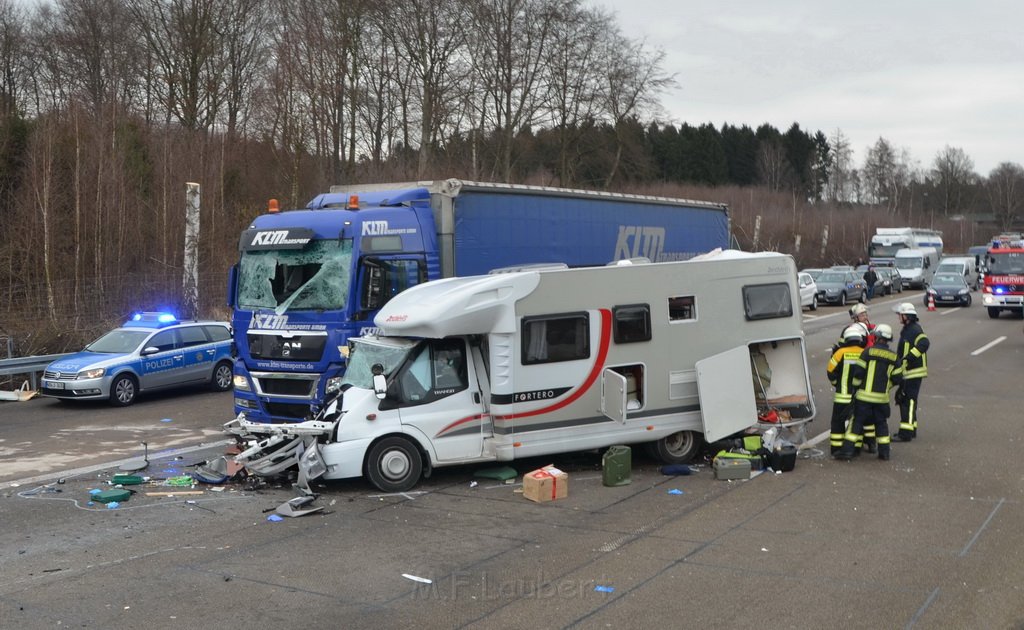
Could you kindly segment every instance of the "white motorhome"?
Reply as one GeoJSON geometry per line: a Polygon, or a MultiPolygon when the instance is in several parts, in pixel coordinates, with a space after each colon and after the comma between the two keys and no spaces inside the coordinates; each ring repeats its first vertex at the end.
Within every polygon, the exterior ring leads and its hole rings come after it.
{"type": "Polygon", "coordinates": [[[391,300],[374,319],[381,334],[352,339],[341,396],[328,404],[314,419],[302,423],[270,425],[246,421],[244,413],[224,426],[248,447],[235,459],[257,474],[274,474],[297,463],[300,482],[314,478],[337,479],[365,476],[381,491],[409,490],[431,467],[495,461],[645,442],[661,461],[680,464],[695,456],[704,440],[716,441],[756,425],[759,410],[787,410],[794,421],[813,418],[815,411],[810,389],[794,260],[783,254],[726,251],[683,262],[638,263],[596,268],[529,270],[428,282],[404,291],[391,300]]]}
{"type": "Polygon", "coordinates": [[[933,248],[917,248],[915,249],[901,249],[896,252],[894,265],[899,271],[904,288],[927,288],[934,274],[934,269],[939,258],[941,252],[933,248]]]}

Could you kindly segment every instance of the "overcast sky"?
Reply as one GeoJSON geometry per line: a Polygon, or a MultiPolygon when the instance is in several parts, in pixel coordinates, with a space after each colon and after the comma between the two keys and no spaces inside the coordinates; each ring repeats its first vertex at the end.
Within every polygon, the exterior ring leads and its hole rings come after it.
{"type": "Polygon", "coordinates": [[[643,39],[666,52],[665,71],[676,76],[678,86],[661,99],[672,122],[750,125],[771,124],[784,133],[795,121],[809,134],[819,130],[829,135],[839,127],[851,142],[858,167],[868,147],[882,137],[898,148],[906,148],[923,169],[931,167],[937,152],[947,145],[963,149],[983,176],[1005,160],[1024,165],[1024,4],[1016,0],[858,0],[777,0],[713,2],[686,0],[585,0],[614,12],[624,36],[643,39]]]}

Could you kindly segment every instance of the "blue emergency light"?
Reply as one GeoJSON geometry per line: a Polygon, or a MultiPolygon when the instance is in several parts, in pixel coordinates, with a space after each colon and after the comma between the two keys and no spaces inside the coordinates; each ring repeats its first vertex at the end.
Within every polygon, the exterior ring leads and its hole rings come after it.
{"type": "Polygon", "coordinates": [[[177,323],[178,319],[174,314],[167,312],[136,312],[124,326],[155,327],[160,327],[177,323]]]}

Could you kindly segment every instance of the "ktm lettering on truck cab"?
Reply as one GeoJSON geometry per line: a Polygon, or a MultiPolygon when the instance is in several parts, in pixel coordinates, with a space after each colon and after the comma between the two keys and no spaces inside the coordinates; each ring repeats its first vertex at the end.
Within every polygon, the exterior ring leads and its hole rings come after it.
{"type": "Polygon", "coordinates": [[[410,287],[438,278],[486,273],[492,269],[538,263],[563,263],[571,267],[603,265],[610,260],[644,257],[653,261],[685,260],[697,254],[730,246],[729,218],[725,205],[706,202],[549,188],[448,180],[444,181],[338,187],[311,200],[305,209],[279,212],[275,204],[239,236],[239,262],[231,271],[229,293],[238,356],[234,366],[235,412],[257,422],[298,422],[306,419],[343,380],[348,338],[375,331],[374,316],[389,300],[410,287]]]}
{"type": "Polygon", "coordinates": [[[236,460],[260,476],[298,466],[300,486],[315,478],[340,479],[364,476],[386,493],[409,490],[432,467],[501,461],[624,444],[644,444],[665,463],[685,463],[697,454],[703,441],[716,441],[753,427],[762,408],[787,410],[795,422],[811,421],[815,412],[807,364],[795,263],[790,256],[772,253],[755,254],[726,251],[683,262],[623,264],[598,268],[538,269],[438,280],[414,287],[393,298],[374,319],[380,333],[351,339],[348,369],[336,394],[312,420],[285,425],[250,421],[243,413],[224,427],[244,445],[236,460]]]}

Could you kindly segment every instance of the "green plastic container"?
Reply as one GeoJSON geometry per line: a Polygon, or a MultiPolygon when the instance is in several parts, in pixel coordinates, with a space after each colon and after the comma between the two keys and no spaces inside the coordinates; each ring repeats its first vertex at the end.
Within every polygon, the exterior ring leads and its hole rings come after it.
{"type": "Polygon", "coordinates": [[[621,445],[613,445],[604,453],[602,461],[603,485],[611,487],[618,486],[627,485],[631,483],[631,451],[630,447],[621,445]]]}

